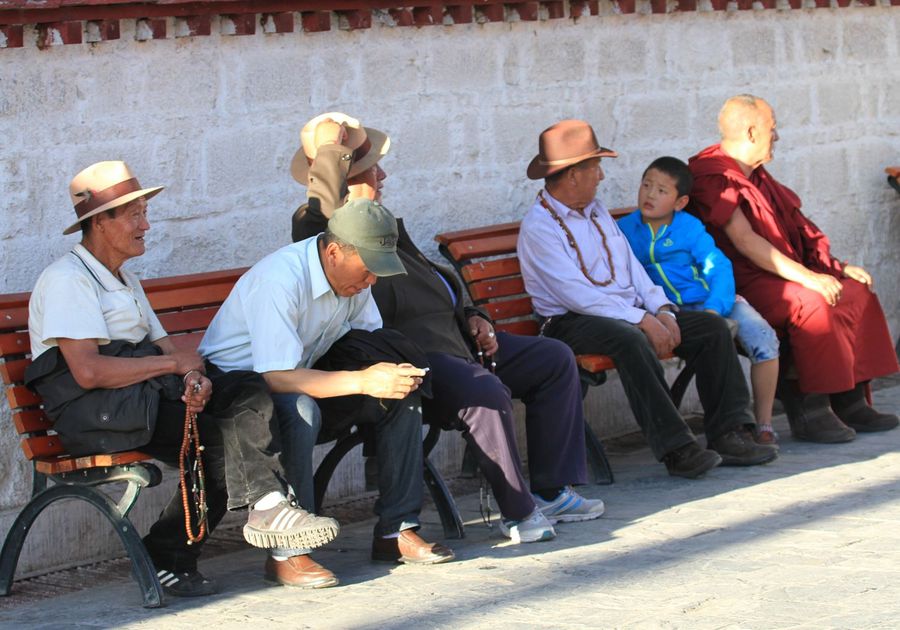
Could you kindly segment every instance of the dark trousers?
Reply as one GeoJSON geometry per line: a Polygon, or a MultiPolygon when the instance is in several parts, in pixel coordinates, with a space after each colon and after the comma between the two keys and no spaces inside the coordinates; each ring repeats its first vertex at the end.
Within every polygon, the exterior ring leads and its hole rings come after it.
{"type": "MultiPolygon", "coordinates": [[[[203,413],[199,417],[199,430],[203,453],[208,511],[208,536],[228,510],[246,507],[270,492],[284,490],[281,467],[278,461],[278,430],[267,385],[261,376],[252,372],[235,371],[224,373],[208,364],[208,374],[213,386],[213,394],[203,413]]],[[[195,570],[203,542],[187,545],[184,509],[180,487],[143,540],[157,568],[181,572],[195,570]]],[[[155,432],[150,443],[140,449],[162,462],[177,468],[184,427],[185,405],[179,401],[161,400],[155,432]]],[[[197,532],[197,526],[192,517],[193,529],[197,532]]]]}
{"type": "MultiPolygon", "coordinates": [[[[672,401],[662,366],[646,336],[638,327],[620,319],[569,313],[558,318],[554,317],[545,329],[545,333],[568,344],[576,354],[605,354],[612,357],[633,413],[657,459],[695,439],[672,401]]],[[[678,357],[695,362],[697,390],[704,410],[704,426],[708,442],[742,425],[755,424],[750,409],[749,391],[735,351],[734,344],[725,320],[717,315],[681,310],[677,316],[683,342],[673,351],[678,357]]]]}
{"type": "MultiPolygon", "coordinates": [[[[285,443],[284,456],[296,460],[285,462],[289,482],[296,490],[308,489],[301,501],[311,502],[312,476],[312,450],[317,440],[325,441],[339,437],[354,425],[364,425],[363,430],[373,428],[378,467],[377,478],[379,497],[374,507],[379,519],[375,527],[375,535],[380,536],[418,527],[424,492],[423,483],[422,416],[420,392],[416,391],[400,400],[378,399],[364,395],[355,395],[316,399],[303,395],[278,395],[278,416],[282,426],[282,435],[290,444],[285,443]]],[[[326,371],[357,370],[378,362],[425,364],[424,353],[395,331],[380,329],[375,331],[353,330],[333,344],[326,354],[317,361],[313,368],[326,371]]]]}
{"type": "Polygon", "coordinates": [[[492,374],[478,363],[443,353],[428,353],[428,359],[432,369],[433,400],[426,402],[429,415],[435,413],[446,424],[462,430],[463,436],[474,451],[480,468],[490,484],[503,516],[510,519],[522,519],[531,513],[535,505],[523,476],[516,443],[515,421],[511,398],[521,399],[526,405],[527,450],[532,490],[538,490],[587,483],[583,409],[579,377],[573,354],[564,344],[552,339],[512,335],[500,332],[496,336],[500,347],[496,357],[496,374],[492,374]]]}

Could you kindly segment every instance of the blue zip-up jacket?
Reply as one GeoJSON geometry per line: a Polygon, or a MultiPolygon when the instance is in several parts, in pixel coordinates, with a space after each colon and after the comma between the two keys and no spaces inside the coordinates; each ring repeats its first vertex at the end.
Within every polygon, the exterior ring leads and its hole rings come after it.
{"type": "Polygon", "coordinates": [[[717,247],[700,220],[683,211],[675,212],[671,224],[661,226],[655,235],[649,224],[643,223],[639,209],[619,220],[618,225],[628,240],[634,253],[653,281],[664,289],[668,297],[677,305],[703,303],[703,308],[713,310],[723,316],[728,316],[731,312],[735,297],[735,286],[731,261],[717,247]]]}

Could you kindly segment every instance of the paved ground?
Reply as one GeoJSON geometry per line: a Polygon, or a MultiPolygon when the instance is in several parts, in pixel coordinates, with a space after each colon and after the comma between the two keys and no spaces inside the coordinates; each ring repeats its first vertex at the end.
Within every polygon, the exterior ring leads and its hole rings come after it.
{"type": "MultiPolygon", "coordinates": [[[[781,419],[782,455],[774,464],[749,469],[719,468],[700,481],[670,479],[645,449],[612,457],[618,483],[609,487],[587,486],[583,493],[607,501],[607,514],[598,521],[560,526],[556,541],[513,547],[479,522],[477,494],[457,497],[469,524],[465,541],[451,541],[459,560],[435,567],[372,565],[367,558],[372,520],[348,525],[336,542],[318,553],[318,558],[342,577],[341,587],[319,591],[301,591],[266,585],[261,579],[262,554],[255,550],[238,551],[207,560],[201,569],[221,582],[222,594],[212,598],[172,601],[165,609],[142,610],[135,585],[126,580],[0,611],[0,625],[20,627],[139,627],[168,628],[257,626],[303,628],[677,628],[899,628],[900,620],[900,431],[864,436],[848,445],[824,446],[792,442],[781,419]]],[[[900,410],[900,386],[876,391],[876,404],[885,409],[900,410]]],[[[437,539],[441,530],[433,512],[425,513],[425,535],[437,539]]]]}

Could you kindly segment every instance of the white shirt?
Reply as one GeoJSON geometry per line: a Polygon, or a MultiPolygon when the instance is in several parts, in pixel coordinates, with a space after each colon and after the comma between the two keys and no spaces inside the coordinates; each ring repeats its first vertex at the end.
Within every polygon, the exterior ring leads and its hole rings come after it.
{"type": "Polygon", "coordinates": [[[382,320],[369,288],[352,297],[342,297],[335,294],[326,277],[318,254],[317,235],[282,248],[261,260],[240,278],[209,326],[199,347],[199,352],[224,371],[239,370],[252,370],[260,373],[311,367],[340,338],[352,329],[374,330],[382,326],[382,320]]]}
{"type": "Polygon", "coordinates": [[[82,339],[95,339],[99,345],[106,345],[112,340],[125,340],[136,344],[149,335],[151,341],[155,341],[167,335],[149,303],[137,277],[124,269],[119,270],[120,280],[82,245],[77,243],[73,250],[47,267],[38,278],[29,302],[29,329],[32,357],[36,358],[45,351],[57,345],[58,338],[82,339]]]}
{"type": "Polygon", "coordinates": [[[556,316],[570,312],[619,319],[635,324],[639,323],[647,311],[655,315],[661,306],[671,304],[662,288],[655,285],[633,253],[625,237],[603,204],[596,199],[581,213],[562,204],[544,190],[541,195],[563,220],[571,232],[580,250],[590,276],[599,282],[609,279],[611,274],[601,235],[589,217],[595,218],[606,235],[607,245],[611,253],[616,276],[615,281],[606,286],[593,285],[582,273],[575,249],[570,246],[565,232],[538,199],[522,221],[517,248],[526,290],[531,296],[535,312],[542,316],[556,316]]]}

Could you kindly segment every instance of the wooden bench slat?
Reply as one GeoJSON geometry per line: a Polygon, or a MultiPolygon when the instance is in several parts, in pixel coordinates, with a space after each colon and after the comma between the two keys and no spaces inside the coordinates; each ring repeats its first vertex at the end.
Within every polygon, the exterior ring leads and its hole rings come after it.
{"type": "Polygon", "coordinates": [[[611,357],[604,355],[589,354],[591,355],[576,355],[576,361],[580,368],[592,373],[608,370],[615,370],[615,365],[611,357]]]}
{"type": "Polygon", "coordinates": [[[231,285],[250,268],[243,267],[216,271],[148,279],[141,281],[141,285],[148,296],[169,290],[196,287],[202,287],[217,284],[226,284],[231,285]]]}
{"type": "Polygon", "coordinates": [[[530,296],[511,300],[491,302],[480,305],[480,307],[487,311],[491,318],[499,321],[512,318],[530,316],[533,314],[533,308],[530,296]]]}
{"type": "Polygon", "coordinates": [[[25,354],[30,352],[30,340],[27,331],[25,332],[19,332],[0,334],[0,356],[5,357],[9,355],[25,354]]]}
{"type": "Polygon", "coordinates": [[[0,312],[0,330],[18,331],[27,329],[28,315],[28,308],[26,304],[25,306],[4,308],[0,312]]]}
{"type": "Polygon", "coordinates": [[[486,226],[442,233],[437,235],[434,240],[441,244],[449,246],[452,243],[461,240],[469,240],[502,235],[513,233],[518,233],[520,225],[519,221],[486,226]]]}
{"type": "Polygon", "coordinates": [[[456,241],[446,248],[457,261],[467,261],[475,258],[493,256],[515,252],[518,235],[518,230],[517,232],[499,236],[468,240],[456,241]]]}
{"type": "Polygon", "coordinates": [[[12,414],[14,424],[18,434],[31,433],[42,431],[46,431],[52,429],[53,424],[41,409],[29,409],[16,412],[12,414]]]}
{"type": "Polygon", "coordinates": [[[231,291],[232,283],[225,282],[206,286],[188,287],[162,291],[147,295],[150,304],[157,313],[171,309],[181,309],[185,307],[196,307],[210,305],[221,304],[231,291]]]}
{"type": "Polygon", "coordinates": [[[128,451],[119,453],[97,455],[74,458],[70,457],[58,458],[38,458],[35,462],[36,471],[46,474],[57,474],[98,467],[108,467],[128,464],[152,459],[147,454],[137,451],[128,451]]]}
{"type": "Polygon", "coordinates": [[[470,295],[475,304],[480,305],[482,301],[525,294],[524,282],[521,276],[514,277],[475,282],[469,284],[470,295]]]}
{"type": "Polygon", "coordinates": [[[513,334],[531,336],[537,336],[539,329],[538,323],[532,319],[496,323],[495,328],[496,330],[513,334]]]}
{"type": "Polygon", "coordinates": [[[26,438],[21,441],[21,447],[27,459],[32,460],[39,458],[57,457],[66,453],[57,435],[44,435],[42,436],[35,436],[26,438]]]}
{"type": "Polygon", "coordinates": [[[498,259],[487,261],[482,261],[466,265],[461,268],[461,274],[465,282],[469,283],[487,279],[517,275],[521,274],[520,264],[517,257],[510,257],[506,258],[498,259]]]}
{"type": "Polygon", "coordinates": [[[187,331],[205,330],[208,326],[219,309],[219,305],[210,307],[183,311],[176,311],[158,314],[158,317],[165,330],[171,335],[173,335],[187,331]]]}
{"type": "Polygon", "coordinates": [[[29,407],[38,405],[42,402],[39,396],[23,385],[13,385],[6,388],[7,398],[12,409],[29,407]]]}
{"type": "Polygon", "coordinates": [[[0,364],[0,375],[2,375],[3,381],[6,385],[18,384],[24,382],[25,371],[31,359],[22,359],[8,360],[0,364]]]}

